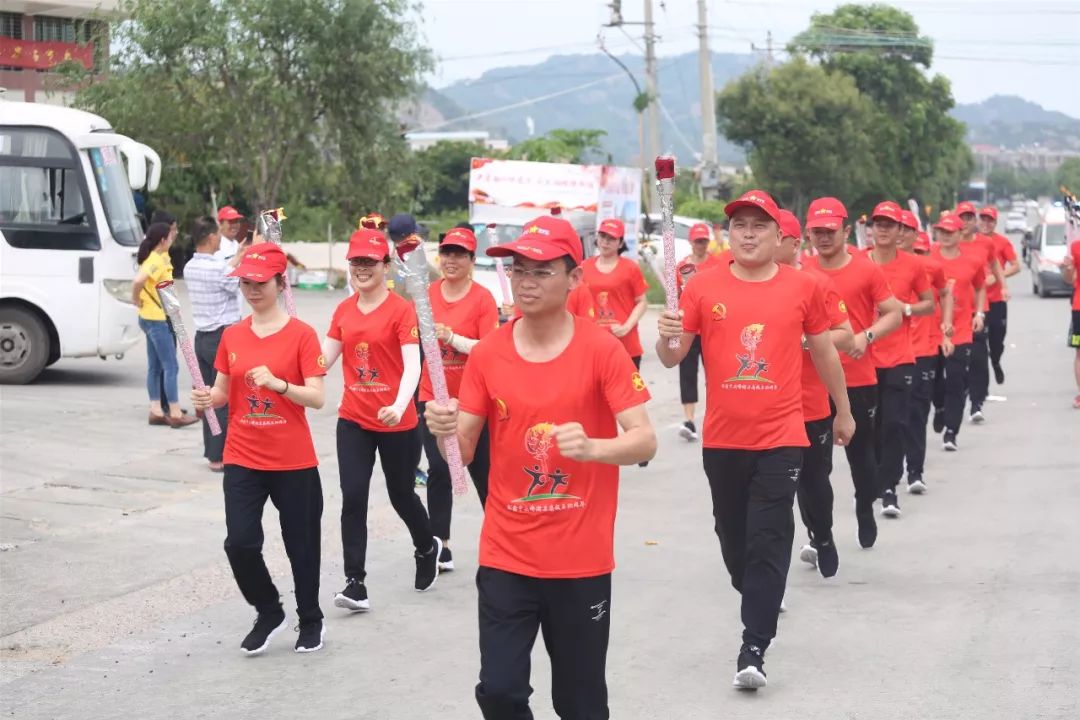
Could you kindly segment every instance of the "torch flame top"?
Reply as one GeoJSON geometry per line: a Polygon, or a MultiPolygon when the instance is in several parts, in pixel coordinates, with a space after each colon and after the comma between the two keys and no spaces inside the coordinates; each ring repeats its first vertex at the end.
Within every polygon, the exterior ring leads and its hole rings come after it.
{"type": "Polygon", "coordinates": [[[675,177],[675,158],[668,156],[658,156],[655,160],[655,167],[657,180],[671,179],[675,177]]]}

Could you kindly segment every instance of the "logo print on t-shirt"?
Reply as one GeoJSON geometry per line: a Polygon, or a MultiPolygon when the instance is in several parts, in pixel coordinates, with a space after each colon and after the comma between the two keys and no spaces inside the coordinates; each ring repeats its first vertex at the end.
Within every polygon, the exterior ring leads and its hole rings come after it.
{"type": "Polygon", "coordinates": [[[377,392],[389,389],[387,384],[379,381],[379,370],[371,365],[369,344],[365,342],[359,342],[354,349],[357,364],[355,368],[359,380],[350,386],[351,390],[362,392],[377,392]]]}
{"type": "Polygon", "coordinates": [[[713,321],[720,321],[726,319],[727,310],[725,305],[721,302],[716,302],[711,309],[712,317],[713,321]]]}
{"type": "Polygon", "coordinates": [[[639,392],[644,391],[646,386],[645,382],[642,377],[638,372],[634,372],[631,377],[632,385],[635,391],[639,392]]]}
{"type": "Polygon", "coordinates": [[[610,306],[609,292],[605,291],[601,291],[597,295],[596,317],[599,324],[616,324],[615,313],[610,306]]]}
{"type": "Polygon", "coordinates": [[[497,413],[497,419],[501,422],[509,421],[509,412],[508,407],[505,401],[496,397],[495,401],[497,413]]]}
{"type": "MultiPolygon", "coordinates": [[[[535,461],[531,468],[527,467],[522,468],[530,482],[525,495],[513,502],[529,503],[548,500],[581,499],[577,496],[559,491],[568,488],[571,475],[563,472],[560,467],[551,468],[549,456],[554,446],[553,423],[537,423],[528,429],[525,436],[525,448],[535,461]]],[[[564,509],[559,506],[552,506],[552,509],[564,509]]]]}
{"type": "Polygon", "coordinates": [[[739,363],[739,367],[735,376],[729,378],[727,382],[734,382],[739,381],[775,384],[763,375],[768,370],[769,364],[765,357],[757,355],[757,348],[763,339],[765,324],[751,324],[743,328],[739,340],[747,352],[736,354],[735,358],[739,363]]]}
{"type": "Polygon", "coordinates": [[[268,426],[284,424],[286,420],[280,416],[270,412],[271,407],[275,404],[265,390],[256,384],[250,371],[245,376],[245,384],[248,389],[248,393],[245,398],[249,405],[249,412],[241,418],[245,424],[255,426],[268,426]]]}

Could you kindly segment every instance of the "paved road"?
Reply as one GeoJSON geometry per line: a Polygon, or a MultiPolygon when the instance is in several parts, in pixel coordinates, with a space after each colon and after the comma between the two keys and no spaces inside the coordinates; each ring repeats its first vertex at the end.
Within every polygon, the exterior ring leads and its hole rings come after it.
{"type": "MultiPolygon", "coordinates": [[[[729,686],[739,642],[738,600],[723,571],[698,450],[677,438],[677,377],[647,355],[643,370],[655,398],[650,412],[662,435],[659,457],[649,468],[624,470],[618,535],[609,677],[614,718],[934,718],[1080,718],[1080,567],[1075,550],[1080,546],[1080,413],[1071,409],[1071,354],[1063,345],[1068,309],[1065,301],[1033,299],[1025,271],[1013,281],[1006,386],[1007,402],[989,404],[985,427],[963,427],[960,453],[947,456],[932,444],[924,498],[902,497],[903,519],[882,522],[881,538],[872,552],[856,549],[850,477],[840,452],[835,475],[840,574],[827,582],[795,561],[779,636],[766,661],[771,686],[756,696],[738,695],[729,686]]],[[[224,531],[218,478],[203,469],[199,432],[146,426],[141,348],[122,361],[61,361],[33,386],[0,389],[3,440],[0,493],[1,712],[7,717],[30,718],[127,718],[314,717],[382,720],[479,717],[471,696],[478,665],[474,584],[479,507],[472,496],[458,504],[453,547],[460,568],[423,596],[411,590],[413,565],[408,535],[374,484],[369,586],[374,610],[366,616],[344,616],[328,599],[341,583],[332,407],[311,415],[326,494],[322,596],[329,619],[324,652],[298,657],[285,637],[266,656],[247,660],[236,649],[252,618],[234,586],[221,547],[224,531]]],[[[322,330],[338,295],[303,293],[301,314],[322,330]]],[[[272,511],[267,512],[268,554],[282,590],[291,586],[272,511]]],[[[551,718],[547,656],[535,654],[536,716],[551,718]]],[[[337,374],[328,385],[331,399],[341,393],[337,374]]],[[[653,315],[642,325],[653,335],[653,315]]]]}

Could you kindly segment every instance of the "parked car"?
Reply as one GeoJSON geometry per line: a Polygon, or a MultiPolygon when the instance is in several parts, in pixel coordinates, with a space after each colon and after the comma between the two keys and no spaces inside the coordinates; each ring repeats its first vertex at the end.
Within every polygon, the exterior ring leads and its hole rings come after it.
{"type": "Polygon", "coordinates": [[[1005,219],[1005,226],[1004,228],[1006,233],[1018,232],[1022,233],[1028,231],[1028,225],[1025,211],[1021,209],[1014,209],[1009,212],[1005,219]]]}
{"type": "Polygon", "coordinates": [[[1061,267],[1068,250],[1066,238],[1066,220],[1064,208],[1059,205],[1049,207],[1027,241],[1028,255],[1028,265],[1032,275],[1032,288],[1034,293],[1043,298],[1053,295],[1068,295],[1072,293],[1072,286],[1066,283],[1062,276],[1061,267]]]}

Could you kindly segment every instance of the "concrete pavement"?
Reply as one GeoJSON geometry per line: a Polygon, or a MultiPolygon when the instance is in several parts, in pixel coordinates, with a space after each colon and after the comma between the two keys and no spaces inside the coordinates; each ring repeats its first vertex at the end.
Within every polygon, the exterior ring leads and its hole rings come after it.
{"type": "MultiPolygon", "coordinates": [[[[677,377],[647,353],[642,371],[655,398],[649,410],[662,440],[658,457],[648,468],[623,470],[608,674],[613,718],[1080,718],[1080,565],[1075,558],[1080,542],[1080,412],[1072,410],[1071,352],[1064,345],[1068,303],[1031,297],[1026,269],[1013,280],[1005,387],[990,389],[1008,401],[988,404],[986,426],[963,426],[959,453],[946,455],[932,435],[927,468],[928,495],[900,497],[903,519],[883,520],[877,548],[862,552],[856,543],[850,475],[838,450],[834,478],[840,573],[828,582],[794,559],[779,636],[765,659],[770,686],[756,695],[740,695],[729,688],[739,641],[738,598],[727,581],[715,535],[698,446],[684,443],[673,431],[680,418],[677,377]]],[[[293,632],[283,634],[262,658],[244,659],[237,649],[253,618],[233,583],[221,546],[224,534],[219,477],[203,469],[200,431],[147,427],[142,346],[122,361],[62,361],[33,386],[0,388],[0,544],[1,712],[15,718],[142,718],[299,717],[400,719],[480,717],[472,697],[478,664],[474,583],[480,510],[473,494],[457,502],[452,543],[459,571],[442,576],[431,593],[413,592],[411,544],[377,479],[373,482],[369,580],[373,612],[351,617],[333,607],[331,597],[342,583],[333,423],[342,380],[336,367],[328,384],[328,408],[310,415],[321,464],[325,501],[321,597],[327,617],[326,648],[313,656],[292,653],[293,632]]],[[[267,556],[290,614],[295,603],[273,509],[266,511],[267,556]]],[[[298,295],[301,316],[322,332],[340,294],[307,292],[298,295]]],[[[541,645],[534,654],[534,709],[538,718],[552,717],[548,664],[541,645]]],[[[656,335],[651,312],[642,323],[647,346],[656,335]]]]}

